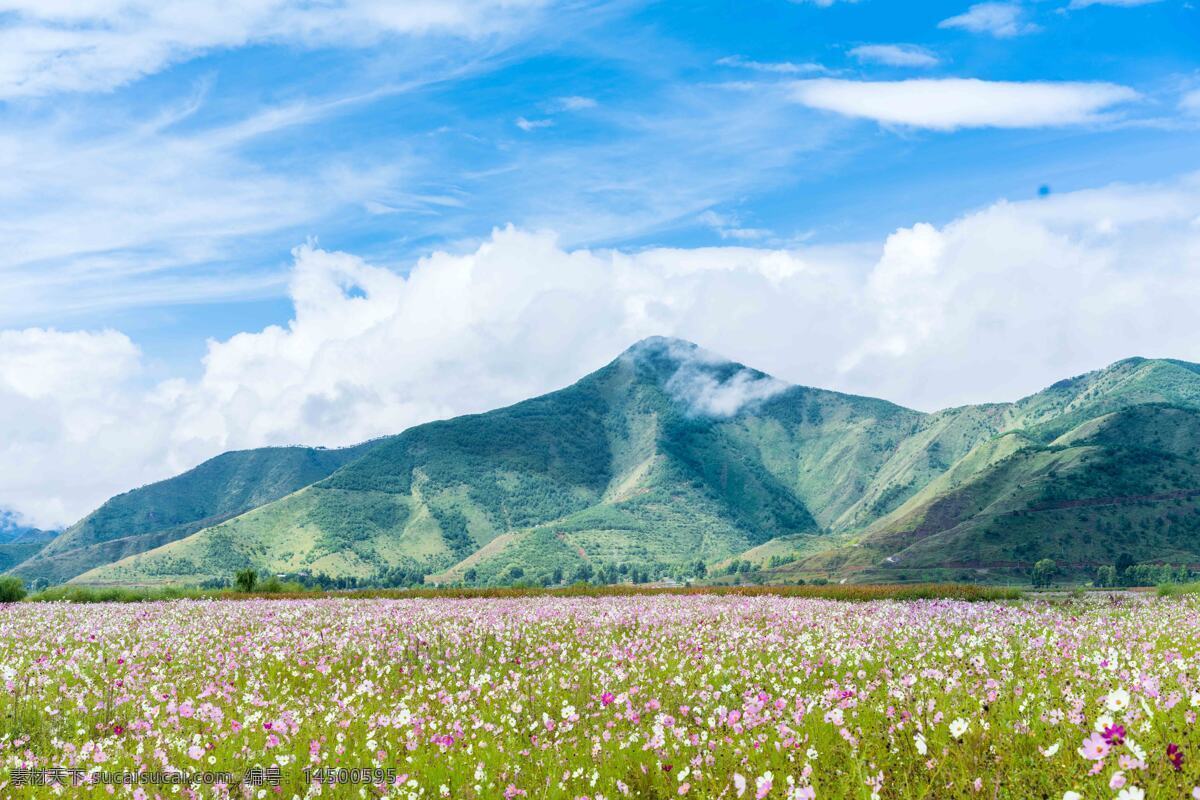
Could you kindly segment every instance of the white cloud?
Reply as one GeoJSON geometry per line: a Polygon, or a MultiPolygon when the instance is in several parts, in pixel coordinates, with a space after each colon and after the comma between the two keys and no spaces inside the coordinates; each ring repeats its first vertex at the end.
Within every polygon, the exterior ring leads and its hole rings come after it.
{"type": "Polygon", "coordinates": [[[305,170],[268,169],[243,153],[264,138],[324,113],[320,107],[305,104],[271,109],[197,132],[176,124],[189,120],[199,100],[145,121],[114,114],[98,128],[83,120],[56,119],[0,127],[0,213],[7,221],[0,233],[0,325],[35,316],[61,319],[72,312],[119,305],[140,305],[184,299],[190,302],[232,296],[251,297],[278,291],[282,276],[267,271],[234,273],[218,265],[258,256],[259,238],[315,220],[347,206],[394,194],[406,165],[400,158],[390,164],[358,163],[335,154],[305,170]]]}
{"type": "MultiPolygon", "coordinates": [[[[940,227],[922,223],[898,230],[878,245],[791,249],[731,247],[623,252],[562,248],[553,235],[503,228],[471,253],[429,255],[403,276],[348,254],[298,247],[289,285],[295,311],[289,324],[210,342],[200,377],[147,385],[137,348],[121,333],[26,330],[0,332],[0,507],[14,508],[40,527],[70,522],[117,491],[171,475],[226,449],[285,443],[349,444],[435,418],[485,410],[562,386],[605,363],[633,341],[652,334],[678,335],[785,380],[878,396],[925,409],[1018,397],[1060,379],[1136,354],[1200,360],[1193,313],[1200,302],[1200,178],[1189,177],[1168,185],[1117,186],[1018,203],[1001,202],[940,227]]],[[[768,386],[746,385],[735,392],[697,393],[716,413],[768,386]]]]}
{"type": "Polygon", "coordinates": [[[767,229],[750,227],[743,225],[741,220],[736,214],[722,214],[710,209],[700,214],[697,218],[699,222],[715,231],[723,239],[746,240],[758,240],[771,237],[771,231],[767,229]]]}
{"type": "Polygon", "coordinates": [[[1200,89],[1196,89],[1185,93],[1180,100],[1179,105],[1180,109],[1186,113],[1195,114],[1200,114],[1200,89]]]}
{"type": "Polygon", "coordinates": [[[819,64],[810,62],[799,63],[791,62],[765,62],[745,59],[737,55],[720,58],[716,63],[717,65],[751,70],[761,72],[784,74],[822,74],[828,72],[827,68],[819,64]]]}
{"type": "Polygon", "coordinates": [[[556,99],[556,109],[564,111],[578,111],[593,108],[597,106],[597,101],[593,98],[582,96],[565,96],[556,99]]]}
{"type": "Polygon", "coordinates": [[[1099,121],[1112,106],[1135,99],[1139,95],[1129,88],[1107,83],[1000,82],[971,79],[918,79],[898,81],[872,82],[831,79],[814,79],[792,83],[792,98],[807,106],[888,124],[944,130],[972,127],[993,127],[1012,128],[1072,125],[1099,121]]]}
{"type": "Polygon", "coordinates": [[[519,115],[515,120],[515,124],[524,131],[529,132],[539,129],[553,126],[555,124],[553,120],[549,119],[539,119],[531,120],[519,115]]]}
{"type": "Polygon", "coordinates": [[[369,0],[340,0],[316,4],[302,0],[244,0],[216,5],[175,0],[0,0],[0,99],[65,91],[104,91],[215,49],[284,42],[303,46],[370,45],[394,35],[449,35],[472,38],[507,32],[542,5],[545,0],[410,0],[396,5],[369,0]]]}
{"type": "Polygon", "coordinates": [[[1024,20],[1024,8],[1017,2],[985,2],[972,5],[965,13],[941,21],[938,27],[963,29],[975,33],[985,33],[998,38],[1007,38],[1037,32],[1041,28],[1037,25],[1024,20]]]}
{"type": "Polygon", "coordinates": [[[1095,5],[1104,5],[1122,7],[1132,7],[1151,4],[1159,2],[1162,0],[1071,0],[1068,8],[1075,9],[1083,8],[1095,5]]]}
{"type": "Polygon", "coordinates": [[[939,63],[939,59],[927,50],[918,46],[903,44],[878,44],[874,45],[862,45],[849,50],[849,54],[863,62],[878,63],[892,66],[907,67],[933,67],[939,63]]]}

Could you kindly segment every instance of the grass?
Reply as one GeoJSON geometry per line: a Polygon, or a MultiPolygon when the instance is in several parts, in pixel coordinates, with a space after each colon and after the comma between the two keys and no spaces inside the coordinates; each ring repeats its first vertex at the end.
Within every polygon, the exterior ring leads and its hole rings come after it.
{"type": "Polygon", "coordinates": [[[1200,582],[1192,582],[1190,583],[1169,583],[1161,584],[1156,587],[1156,592],[1158,596],[1165,597],[1174,597],[1187,595],[1200,594],[1200,582]]]}
{"type": "Polygon", "coordinates": [[[285,584],[277,591],[242,592],[234,589],[97,587],[75,586],[52,587],[27,598],[27,602],[118,603],[192,599],[314,599],[330,597],[368,599],[375,598],[396,599],[562,597],[619,597],[641,595],[694,595],[771,596],[817,598],[849,601],[951,599],[969,601],[992,601],[1021,599],[1022,593],[1018,589],[957,583],[851,585],[662,587],[623,585],[595,585],[582,583],[558,588],[493,587],[483,588],[372,589],[326,591],[305,589],[296,584],[285,584]]]}

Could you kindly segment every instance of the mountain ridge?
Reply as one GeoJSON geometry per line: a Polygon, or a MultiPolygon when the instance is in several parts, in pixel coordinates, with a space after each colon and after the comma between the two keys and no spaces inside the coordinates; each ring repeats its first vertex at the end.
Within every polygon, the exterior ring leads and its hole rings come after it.
{"type": "MultiPolygon", "coordinates": [[[[791,559],[783,566],[760,565],[774,578],[903,579],[908,572],[937,573],[976,563],[985,577],[1050,551],[1069,563],[1108,558],[1111,550],[1049,530],[1069,518],[1038,503],[1090,501],[1106,490],[1137,498],[1116,511],[1090,511],[1091,524],[1121,531],[1119,548],[1200,560],[1200,526],[1193,530],[1193,489],[1200,479],[1200,365],[1171,359],[1131,358],[1061,381],[1017,401],[964,406],[926,413],[874,398],[796,386],[678,339],[652,336],[568,387],[493,411],[429,423],[343,451],[296,448],[322,469],[287,469],[263,491],[245,471],[241,482],[212,483],[212,498],[162,526],[145,487],[112,499],[14,570],[15,574],[94,584],[216,582],[247,565],[271,573],[324,575],[371,582],[398,576],[487,583],[561,580],[623,569],[620,575],[700,573],[745,555],[791,559]],[[144,512],[132,527],[104,526],[101,511],[120,499],[144,512]],[[1182,533],[1179,543],[1155,529],[1135,538],[1146,523],[1182,533]],[[1146,511],[1149,496],[1186,505],[1146,511]]],[[[163,483],[176,492],[197,482],[190,472],[163,483]]]]}

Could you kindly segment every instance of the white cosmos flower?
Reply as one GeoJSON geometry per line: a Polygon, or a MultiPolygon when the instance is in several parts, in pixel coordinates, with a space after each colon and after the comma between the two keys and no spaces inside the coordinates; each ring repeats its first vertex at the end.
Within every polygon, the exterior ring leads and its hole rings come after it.
{"type": "Polygon", "coordinates": [[[1116,689],[1107,696],[1106,701],[1106,706],[1110,711],[1117,712],[1122,711],[1129,707],[1131,696],[1125,689],[1116,689]]]}
{"type": "Polygon", "coordinates": [[[922,756],[926,755],[928,750],[926,741],[924,737],[921,733],[917,733],[914,738],[914,742],[918,753],[922,756]]]}
{"type": "Polygon", "coordinates": [[[949,728],[952,737],[956,739],[961,738],[967,731],[969,727],[969,722],[961,717],[951,721],[949,728]]]}

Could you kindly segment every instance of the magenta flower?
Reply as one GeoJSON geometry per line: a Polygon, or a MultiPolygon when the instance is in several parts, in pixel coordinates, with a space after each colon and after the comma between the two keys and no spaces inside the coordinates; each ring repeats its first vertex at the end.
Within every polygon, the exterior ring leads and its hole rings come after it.
{"type": "Polygon", "coordinates": [[[1181,771],[1183,762],[1183,755],[1178,745],[1174,743],[1169,743],[1167,747],[1167,757],[1172,766],[1175,771],[1181,771]]]}

